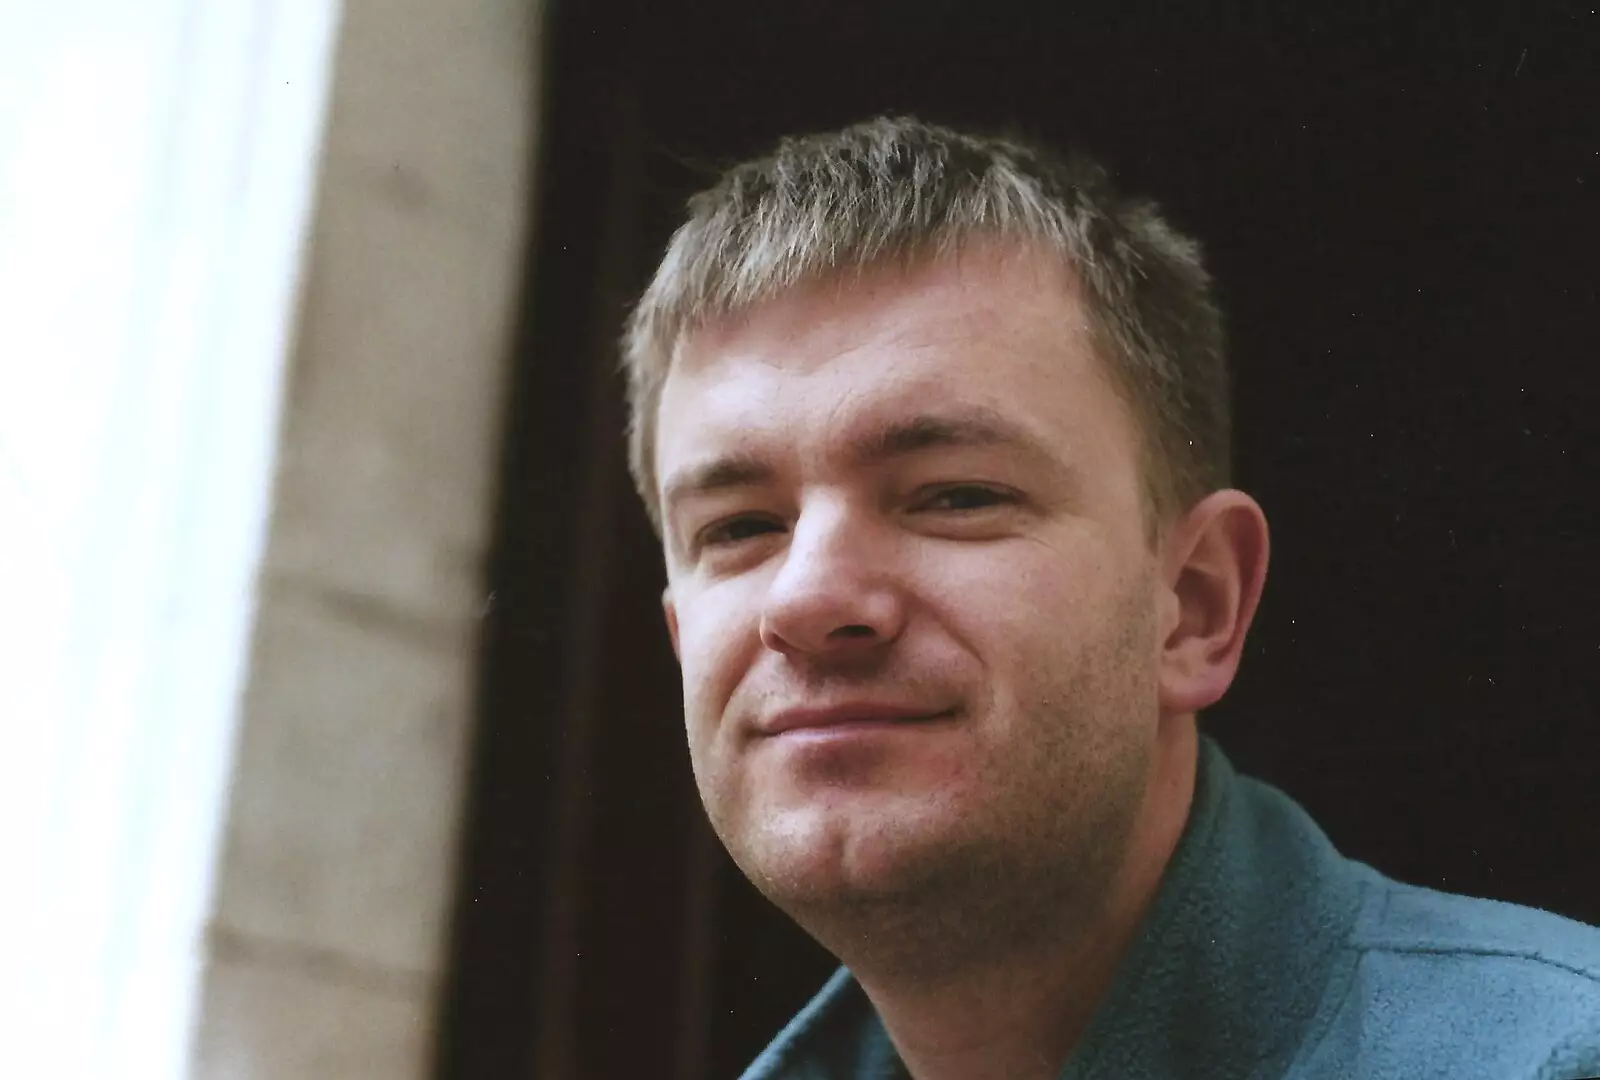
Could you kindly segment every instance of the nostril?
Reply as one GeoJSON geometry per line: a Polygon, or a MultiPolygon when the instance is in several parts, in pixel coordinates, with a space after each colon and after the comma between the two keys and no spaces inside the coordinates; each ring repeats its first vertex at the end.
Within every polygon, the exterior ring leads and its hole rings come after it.
{"type": "Polygon", "coordinates": [[[868,638],[876,636],[876,632],[869,626],[862,624],[852,624],[835,629],[829,636],[835,637],[858,638],[868,638]]]}

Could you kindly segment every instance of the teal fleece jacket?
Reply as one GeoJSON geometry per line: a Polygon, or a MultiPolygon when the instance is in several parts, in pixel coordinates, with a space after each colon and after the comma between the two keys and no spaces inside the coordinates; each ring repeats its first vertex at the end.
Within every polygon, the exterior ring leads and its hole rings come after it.
{"type": "MultiPolygon", "coordinates": [[[[1061,1080],[1142,1080],[1146,1078],[1332,1080],[1355,1078],[1470,1080],[1566,1080],[1600,1076],[1600,930],[1547,912],[1399,883],[1339,853],[1306,813],[1278,789],[1237,774],[1213,740],[1203,737],[1192,812],[1150,912],[1095,1017],[1059,1073],[1061,1080]]],[[[744,1080],[887,1080],[907,1075],[865,995],[846,969],[839,971],[746,1071],[744,1080]]]]}

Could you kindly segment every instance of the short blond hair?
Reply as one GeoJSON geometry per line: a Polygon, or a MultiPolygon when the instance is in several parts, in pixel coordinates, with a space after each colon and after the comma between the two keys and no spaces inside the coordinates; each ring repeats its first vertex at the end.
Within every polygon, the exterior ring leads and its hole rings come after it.
{"type": "Polygon", "coordinates": [[[738,315],[799,286],[888,262],[936,259],[974,241],[995,239],[1037,246],[1060,257],[1077,280],[1095,348],[1141,429],[1145,503],[1152,523],[1161,521],[1229,482],[1230,430],[1229,382],[1222,321],[1197,243],[1169,226],[1152,202],[1116,191],[1105,169],[1084,157],[1065,159],[1012,139],[972,136],[910,118],[879,118],[831,133],[784,139],[770,155],[733,167],[712,187],[688,200],[688,219],[672,236],[660,265],[628,319],[622,350],[627,382],[630,471],[658,536],[662,529],[654,454],[656,417],[663,385],[683,339],[709,322],[738,315]]]}

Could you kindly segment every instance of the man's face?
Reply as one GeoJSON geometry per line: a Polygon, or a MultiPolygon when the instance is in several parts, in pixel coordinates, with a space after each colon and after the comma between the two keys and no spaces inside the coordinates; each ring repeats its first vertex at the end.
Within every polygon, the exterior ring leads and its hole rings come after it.
{"type": "Polygon", "coordinates": [[[1069,889],[1110,872],[1143,798],[1160,713],[1156,680],[1158,569],[1145,543],[1137,436],[1131,417],[1095,358],[1070,275],[1039,255],[981,249],[914,270],[888,269],[795,292],[690,338],[662,390],[657,441],[668,571],[667,616],[683,671],[687,733],[697,783],[713,826],[743,871],[786,909],[953,891],[1069,889]]]}

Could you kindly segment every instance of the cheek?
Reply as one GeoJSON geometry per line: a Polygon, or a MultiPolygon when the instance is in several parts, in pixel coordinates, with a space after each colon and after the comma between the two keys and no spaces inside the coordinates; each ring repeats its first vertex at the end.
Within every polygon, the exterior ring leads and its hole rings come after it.
{"type": "Polygon", "coordinates": [[[1124,635],[1127,612],[1122,610],[1129,568],[1096,545],[1047,544],[1029,539],[1007,551],[975,549],[948,560],[924,586],[942,613],[942,621],[991,672],[997,692],[1029,696],[1069,676],[1068,670],[1087,652],[1099,652],[1102,637],[1124,635]]]}
{"type": "Polygon", "coordinates": [[[714,728],[732,694],[742,678],[751,654],[751,644],[759,642],[756,624],[749,614],[749,606],[730,603],[727,598],[707,594],[678,608],[680,663],[683,681],[686,716],[691,736],[714,728]]]}
{"type": "Polygon", "coordinates": [[[941,559],[925,561],[922,589],[960,621],[985,628],[985,634],[1024,638],[1038,633],[1039,622],[1056,622],[1067,628],[1072,613],[1093,605],[1095,596],[1114,569],[1090,553],[1029,538],[990,548],[954,549],[941,559]]]}

